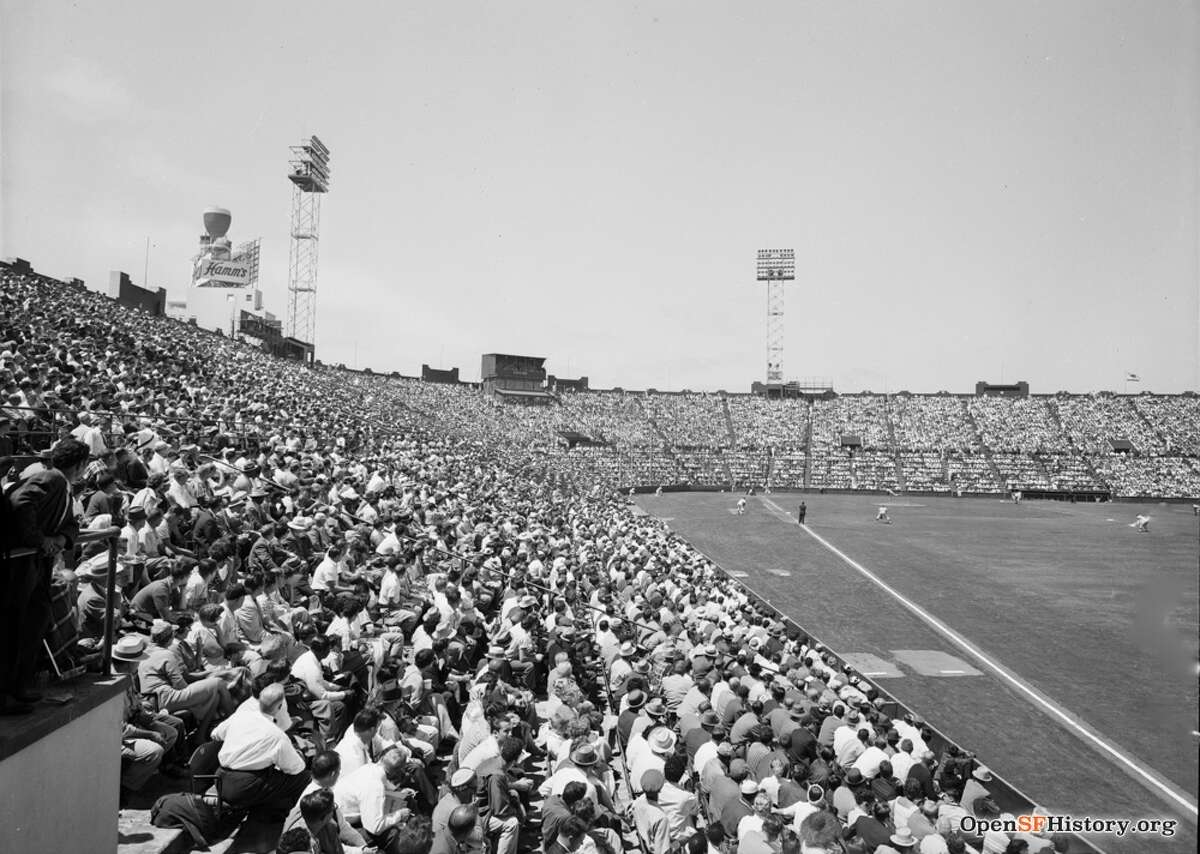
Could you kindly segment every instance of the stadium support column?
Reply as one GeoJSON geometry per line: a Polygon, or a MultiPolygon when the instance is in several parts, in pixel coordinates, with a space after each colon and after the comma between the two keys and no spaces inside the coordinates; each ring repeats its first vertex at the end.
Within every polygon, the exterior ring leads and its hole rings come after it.
{"type": "Polygon", "coordinates": [[[767,282],[767,358],[766,385],[781,387],[783,383],[783,373],[782,369],[784,342],[784,284],[795,279],[794,249],[781,250],[757,250],[757,281],[767,282]]]}
{"type": "Polygon", "coordinates": [[[330,182],[329,151],[315,135],[291,148],[289,179],[293,184],[289,261],[287,335],[304,343],[315,345],[316,303],[321,195],[328,192],[330,182]]]}

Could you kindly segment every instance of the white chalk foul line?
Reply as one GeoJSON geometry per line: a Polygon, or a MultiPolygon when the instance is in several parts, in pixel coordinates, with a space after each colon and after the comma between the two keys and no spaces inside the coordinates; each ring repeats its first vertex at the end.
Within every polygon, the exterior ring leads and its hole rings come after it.
{"type": "MultiPolygon", "coordinates": [[[[801,525],[805,532],[841,560],[884,590],[928,625],[990,669],[1044,711],[1113,759],[1127,771],[1184,811],[1185,815],[1194,820],[1197,814],[1197,805],[1191,799],[1093,731],[1078,718],[1035,689],[1005,667],[990,658],[964,637],[902,594],[805,525],[801,525]]],[[[791,516],[771,500],[763,498],[763,502],[790,520],[791,516]]]]}

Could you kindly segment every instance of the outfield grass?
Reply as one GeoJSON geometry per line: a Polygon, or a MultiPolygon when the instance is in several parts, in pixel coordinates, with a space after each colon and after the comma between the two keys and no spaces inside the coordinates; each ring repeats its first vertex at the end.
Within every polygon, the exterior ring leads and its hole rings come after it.
{"type": "MultiPolygon", "coordinates": [[[[874,522],[877,497],[806,495],[809,528],[900,593],[973,643],[976,648],[1195,800],[1197,789],[1197,642],[1200,521],[1188,506],[1024,502],[1018,506],[1002,500],[899,497],[887,501],[894,525],[874,522]],[[1142,535],[1128,526],[1139,511],[1152,515],[1151,533],[1142,535]]],[[[726,494],[643,496],[639,502],[729,570],[748,573],[743,581],[839,652],[867,652],[894,661],[893,650],[943,650],[984,671],[983,676],[923,677],[900,665],[906,675],[880,683],[1040,802],[1079,815],[1172,815],[1165,800],[909,611],[894,598],[784,518],[763,499],[794,515],[800,496],[783,494],[752,499],[745,517],[731,514],[737,496],[726,494]]],[[[1195,850],[1195,829],[1171,842],[1153,841],[1154,850],[1195,850]]],[[[1109,852],[1147,850],[1145,841],[1098,840],[1109,852]]]]}

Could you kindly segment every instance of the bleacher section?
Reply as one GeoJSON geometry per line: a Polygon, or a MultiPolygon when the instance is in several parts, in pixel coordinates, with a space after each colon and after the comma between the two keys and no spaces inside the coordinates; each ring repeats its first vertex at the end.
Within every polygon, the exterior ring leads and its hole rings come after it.
{"type": "MultiPolygon", "coordinates": [[[[1076,492],[1138,498],[1200,497],[1200,398],[1195,395],[1068,395],[1013,397],[862,393],[817,400],[771,400],[754,395],[569,390],[546,408],[500,404],[475,387],[359,373],[317,368],[312,374],[331,387],[335,400],[350,395],[378,412],[385,403],[390,428],[433,428],[474,444],[501,439],[525,447],[548,478],[565,483],[627,488],[687,485],[706,488],[799,488],[997,495],[1012,490],[1055,493],[1076,492]],[[579,435],[601,446],[562,449],[564,432],[579,435]],[[842,446],[848,436],[862,444],[842,446]]],[[[199,358],[228,362],[227,351],[253,354],[248,365],[259,365],[259,355],[218,335],[193,329],[186,334],[199,358]]],[[[10,404],[24,398],[11,381],[3,393],[10,404]]],[[[17,437],[29,413],[11,412],[17,437]]],[[[53,280],[32,277],[46,288],[69,288],[53,280]]],[[[279,407],[286,409],[288,396],[279,394],[279,407]]],[[[237,378],[235,364],[225,367],[237,378]]]]}

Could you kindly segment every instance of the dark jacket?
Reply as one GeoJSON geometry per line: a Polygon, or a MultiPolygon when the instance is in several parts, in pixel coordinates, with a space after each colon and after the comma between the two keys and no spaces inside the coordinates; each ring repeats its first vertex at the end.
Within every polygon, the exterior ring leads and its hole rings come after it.
{"type": "Polygon", "coordinates": [[[66,539],[66,548],[72,548],[80,530],[74,516],[70,484],[62,473],[55,469],[45,469],[30,476],[10,494],[12,516],[10,530],[5,533],[3,546],[7,548],[16,547],[40,548],[48,536],[61,535],[66,539]]]}

